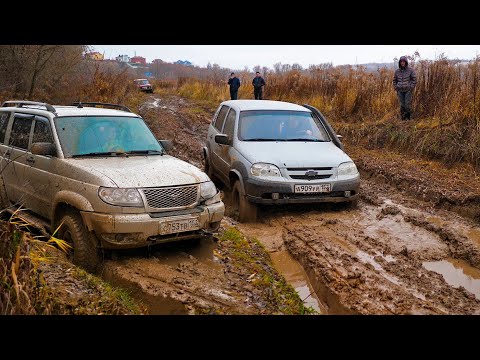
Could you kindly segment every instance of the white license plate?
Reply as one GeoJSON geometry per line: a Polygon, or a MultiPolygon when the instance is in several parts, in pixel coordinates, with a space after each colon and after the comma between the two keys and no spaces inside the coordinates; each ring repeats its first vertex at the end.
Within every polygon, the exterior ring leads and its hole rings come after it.
{"type": "Polygon", "coordinates": [[[331,184],[326,184],[306,185],[295,185],[294,188],[294,192],[297,193],[326,193],[331,192],[331,184]]]}
{"type": "Polygon", "coordinates": [[[174,221],[164,222],[160,224],[160,235],[175,233],[190,231],[199,229],[200,225],[197,218],[190,218],[192,219],[187,219],[174,221]]]}

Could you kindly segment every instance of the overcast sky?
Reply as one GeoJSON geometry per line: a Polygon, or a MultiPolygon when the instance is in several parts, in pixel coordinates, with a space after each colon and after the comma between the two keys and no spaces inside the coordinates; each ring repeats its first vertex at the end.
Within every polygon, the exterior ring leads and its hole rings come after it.
{"type": "Polygon", "coordinates": [[[205,66],[209,63],[216,63],[223,67],[235,69],[243,69],[246,65],[250,68],[256,65],[272,67],[274,63],[280,62],[284,64],[298,63],[305,67],[310,65],[331,62],[335,65],[350,64],[359,64],[373,62],[391,62],[396,57],[413,54],[417,50],[423,59],[432,59],[443,52],[449,58],[471,59],[480,53],[480,45],[93,45],[94,49],[105,54],[105,58],[114,58],[120,54],[126,54],[130,56],[138,55],[146,58],[148,63],[157,58],[167,62],[173,62],[179,60],[190,60],[194,65],[205,66]]]}

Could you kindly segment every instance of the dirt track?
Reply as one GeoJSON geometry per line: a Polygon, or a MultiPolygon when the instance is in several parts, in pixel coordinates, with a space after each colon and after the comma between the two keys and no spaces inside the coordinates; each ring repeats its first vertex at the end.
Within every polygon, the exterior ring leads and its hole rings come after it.
{"type": "MultiPolygon", "coordinates": [[[[350,148],[352,156],[362,170],[361,201],[355,210],[336,205],[296,206],[261,209],[261,222],[254,224],[236,224],[228,217],[223,224],[223,229],[235,225],[247,238],[258,239],[275,258],[286,250],[302,264],[316,293],[308,296],[319,300],[320,312],[332,314],[342,313],[381,314],[480,314],[480,233],[477,209],[480,203],[477,188],[464,187],[465,197],[461,188],[448,192],[448,184],[441,183],[441,170],[427,164],[414,171],[415,166],[405,161],[399,162],[395,166],[379,152],[367,152],[357,148],[350,148]],[[432,175],[422,177],[422,172],[432,175]]],[[[226,245],[209,239],[196,246],[180,245],[160,250],[150,258],[143,255],[115,260],[106,265],[106,277],[140,291],[144,300],[148,298],[158,305],[159,294],[168,304],[157,312],[184,313],[282,313],[269,303],[269,295],[252,287],[249,273],[240,274],[225,262],[226,245]]],[[[201,167],[201,151],[212,112],[208,107],[199,107],[189,100],[171,96],[159,97],[155,94],[140,110],[158,137],[173,139],[176,146],[174,155],[201,167]]],[[[264,265],[259,252],[259,262],[264,265]]]]}

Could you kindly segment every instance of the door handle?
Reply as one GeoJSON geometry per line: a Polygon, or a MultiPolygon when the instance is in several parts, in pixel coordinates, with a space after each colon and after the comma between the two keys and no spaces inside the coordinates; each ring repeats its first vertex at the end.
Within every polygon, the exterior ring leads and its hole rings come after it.
{"type": "Polygon", "coordinates": [[[33,163],[31,164],[35,163],[35,158],[32,156],[30,156],[26,158],[26,161],[29,163],[33,163]]]}

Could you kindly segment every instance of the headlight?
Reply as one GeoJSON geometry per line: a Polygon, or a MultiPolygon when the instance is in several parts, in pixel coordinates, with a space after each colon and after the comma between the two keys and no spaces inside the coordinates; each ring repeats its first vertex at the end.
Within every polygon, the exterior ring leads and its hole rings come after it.
{"type": "Polygon", "coordinates": [[[217,189],[215,185],[212,181],[208,181],[200,184],[200,195],[202,200],[206,200],[211,198],[215,196],[217,193],[217,189]]]}
{"type": "Polygon", "coordinates": [[[252,165],[251,169],[251,173],[253,176],[264,177],[275,177],[282,176],[278,167],[272,164],[264,163],[257,163],[252,165]]]}
{"type": "Polygon", "coordinates": [[[349,178],[354,177],[358,175],[358,171],[356,165],[352,162],[347,162],[339,165],[338,170],[338,178],[349,178]]]}
{"type": "Polygon", "coordinates": [[[99,197],[105,202],[112,205],[120,206],[143,207],[143,201],[141,196],[138,190],[133,188],[110,188],[100,187],[99,192],[99,197]]]}

